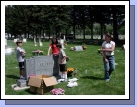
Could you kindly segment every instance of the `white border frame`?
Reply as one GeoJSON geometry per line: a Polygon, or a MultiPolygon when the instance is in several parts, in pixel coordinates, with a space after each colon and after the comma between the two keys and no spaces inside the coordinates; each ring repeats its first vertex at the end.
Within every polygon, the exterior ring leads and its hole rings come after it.
{"type": "Polygon", "coordinates": [[[63,95],[58,96],[48,95],[48,97],[45,97],[45,95],[36,95],[38,97],[35,97],[35,95],[9,95],[5,95],[5,56],[5,51],[0,51],[2,52],[1,57],[1,62],[2,66],[1,73],[1,99],[36,99],[73,99],[71,98],[76,99],[129,99],[129,1],[30,1],[1,1],[1,23],[2,21],[1,28],[1,39],[2,37],[1,46],[1,50],[5,50],[4,42],[5,36],[5,5],[24,5],[28,4],[33,5],[68,5],[103,5],[125,5],[125,22],[126,20],[125,27],[125,48],[126,46],[125,55],[125,95],[69,95],[61,96],[63,95]]]}

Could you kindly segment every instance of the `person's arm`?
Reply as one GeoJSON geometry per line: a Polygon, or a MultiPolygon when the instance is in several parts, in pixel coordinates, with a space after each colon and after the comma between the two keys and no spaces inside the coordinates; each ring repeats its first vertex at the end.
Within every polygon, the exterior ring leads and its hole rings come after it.
{"type": "Polygon", "coordinates": [[[102,49],[102,51],[105,51],[110,52],[114,51],[115,47],[115,45],[113,45],[112,48],[108,49],[102,49]]]}
{"type": "Polygon", "coordinates": [[[49,46],[48,52],[47,56],[48,55],[50,54],[51,46],[49,46]]]}
{"type": "Polygon", "coordinates": [[[108,61],[106,57],[105,51],[103,51],[105,48],[105,41],[102,45],[102,51],[101,49],[103,57],[105,61],[105,62],[109,62],[108,61]]]}
{"type": "Polygon", "coordinates": [[[64,56],[61,63],[63,63],[67,56],[64,56]]]}
{"type": "MultiPolygon", "coordinates": [[[[103,55],[104,59],[106,59],[105,51],[102,51],[102,55],[103,55]]],[[[102,47],[102,50],[104,50],[106,48],[102,47]]]]}
{"type": "Polygon", "coordinates": [[[67,57],[64,51],[61,50],[63,57],[63,58],[61,63],[65,62],[64,61],[67,57]]]}
{"type": "Polygon", "coordinates": [[[26,52],[24,51],[21,52],[24,54],[26,54],[26,52]]]}
{"type": "MultiPolygon", "coordinates": [[[[104,58],[105,62],[108,62],[108,59],[106,57],[105,51],[102,51],[102,54],[104,58]]],[[[106,48],[102,47],[102,50],[106,48]]]]}
{"type": "Polygon", "coordinates": [[[16,49],[19,50],[20,53],[26,54],[26,53],[23,49],[19,48],[16,49]]]}

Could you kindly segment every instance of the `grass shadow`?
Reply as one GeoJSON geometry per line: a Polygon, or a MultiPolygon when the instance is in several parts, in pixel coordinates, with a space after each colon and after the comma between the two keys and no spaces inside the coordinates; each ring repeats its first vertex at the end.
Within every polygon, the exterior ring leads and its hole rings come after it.
{"type": "Polygon", "coordinates": [[[84,79],[88,79],[99,80],[104,80],[104,78],[97,77],[93,76],[82,76],[84,77],[80,77],[84,79]]]}
{"type": "Polygon", "coordinates": [[[4,75],[8,78],[19,79],[19,77],[14,75],[4,75]]]}

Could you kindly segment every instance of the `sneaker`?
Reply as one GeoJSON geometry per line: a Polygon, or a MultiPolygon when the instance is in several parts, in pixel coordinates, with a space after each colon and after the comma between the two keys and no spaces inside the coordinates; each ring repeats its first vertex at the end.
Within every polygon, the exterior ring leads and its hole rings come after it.
{"type": "Polygon", "coordinates": [[[58,79],[58,83],[62,82],[66,79],[58,79]]]}
{"type": "Polygon", "coordinates": [[[106,82],[109,82],[110,79],[105,79],[106,82]]]}
{"type": "Polygon", "coordinates": [[[20,79],[24,79],[24,78],[21,74],[20,79]]]}

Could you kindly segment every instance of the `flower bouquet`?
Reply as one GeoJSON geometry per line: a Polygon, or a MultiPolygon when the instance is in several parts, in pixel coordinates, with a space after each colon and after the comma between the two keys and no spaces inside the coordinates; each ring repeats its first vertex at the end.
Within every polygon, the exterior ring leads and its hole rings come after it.
{"type": "Polygon", "coordinates": [[[68,76],[72,76],[73,71],[74,73],[74,68],[67,68],[67,74],[68,76]]]}
{"type": "Polygon", "coordinates": [[[74,51],[74,47],[72,47],[71,46],[70,51],[74,51]]]}
{"type": "Polygon", "coordinates": [[[86,50],[88,48],[84,45],[86,44],[82,44],[83,51],[84,50],[86,50]]]}
{"type": "Polygon", "coordinates": [[[98,54],[102,54],[102,49],[98,49],[98,54]]]}

